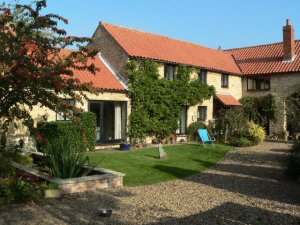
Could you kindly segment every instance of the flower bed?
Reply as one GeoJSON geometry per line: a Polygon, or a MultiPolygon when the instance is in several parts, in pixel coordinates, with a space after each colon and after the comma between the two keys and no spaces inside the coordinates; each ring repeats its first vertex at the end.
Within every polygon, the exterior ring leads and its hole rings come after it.
{"type": "Polygon", "coordinates": [[[33,166],[27,166],[14,162],[13,161],[13,166],[17,168],[17,169],[35,176],[50,183],[53,183],[57,185],[61,191],[62,194],[67,194],[76,193],[95,190],[100,189],[118,187],[123,187],[123,177],[125,174],[114,171],[101,168],[94,168],[91,174],[92,175],[75,178],[63,179],[52,177],[46,173],[33,166]]]}

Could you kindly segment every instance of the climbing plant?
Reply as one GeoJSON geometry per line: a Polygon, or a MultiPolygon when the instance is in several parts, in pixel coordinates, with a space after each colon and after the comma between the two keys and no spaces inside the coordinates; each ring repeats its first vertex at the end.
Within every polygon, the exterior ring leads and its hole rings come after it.
{"type": "Polygon", "coordinates": [[[300,130],[300,91],[297,92],[292,94],[286,98],[286,109],[288,130],[294,132],[299,132],[300,130]]]}
{"type": "Polygon", "coordinates": [[[129,126],[129,136],[134,140],[143,140],[146,136],[153,135],[160,139],[162,139],[168,136],[178,128],[178,124],[181,114],[181,107],[184,105],[194,105],[201,102],[205,99],[209,99],[215,92],[214,86],[209,86],[197,80],[193,81],[190,80],[190,74],[196,69],[182,65],[179,65],[177,71],[175,80],[168,80],[160,78],[159,72],[158,68],[159,64],[151,60],[143,59],[129,61],[127,67],[127,75],[129,79],[129,96],[131,99],[131,110],[129,126]]]}
{"type": "Polygon", "coordinates": [[[254,121],[259,124],[264,125],[270,121],[276,121],[278,117],[278,108],[276,104],[274,95],[270,94],[265,96],[259,97],[244,97],[239,101],[242,103],[244,111],[250,120],[254,121]]]}

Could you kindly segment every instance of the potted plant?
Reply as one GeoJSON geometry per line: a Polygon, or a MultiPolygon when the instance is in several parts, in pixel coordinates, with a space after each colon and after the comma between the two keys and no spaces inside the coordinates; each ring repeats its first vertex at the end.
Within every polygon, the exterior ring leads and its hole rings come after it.
{"type": "Polygon", "coordinates": [[[126,141],[122,142],[121,142],[120,146],[120,150],[123,151],[129,151],[131,147],[131,144],[126,141]]]}

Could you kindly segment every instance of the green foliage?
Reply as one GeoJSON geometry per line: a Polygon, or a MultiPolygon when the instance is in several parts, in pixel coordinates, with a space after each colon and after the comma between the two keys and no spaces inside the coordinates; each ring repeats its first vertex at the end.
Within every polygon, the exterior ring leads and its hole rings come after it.
{"type": "Polygon", "coordinates": [[[199,135],[197,131],[199,130],[197,129],[207,128],[207,127],[204,123],[200,121],[198,121],[191,123],[188,127],[187,132],[189,136],[189,140],[191,140],[195,141],[200,140],[199,135]]]}
{"type": "Polygon", "coordinates": [[[299,179],[300,177],[300,143],[296,143],[293,147],[292,151],[289,157],[288,165],[286,173],[289,178],[294,179],[299,179]]]}
{"type": "Polygon", "coordinates": [[[235,137],[230,139],[230,143],[232,146],[243,147],[249,147],[254,145],[254,142],[245,137],[235,137]]]}
{"type": "Polygon", "coordinates": [[[229,142],[231,145],[244,147],[253,145],[257,144],[265,139],[265,132],[263,128],[257,124],[252,121],[248,122],[248,117],[247,112],[245,112],[243,108],[239,107],[227,109],[225,110],[221,110],[217,120],[215,124],[214,132],[217,136],[217,140],[227,142],[229,142]]]}
{"type": "Polygon", "coordinates": [[[95,139],[96,122],[96,118],[95,113],[85,112],[79,114],[71,121],[59,121],[45,122],[41,122],[37,124],[37,133],[36,138],[37,142],[37,146],[40,151],[43,151],[43,146],[57,142],[61,142],[61,139],[66,140],[71,143],[77,143],[79,148],[83,150],[87,149],[91,151],[95,150],[96,137],[95,139]]]}
{"type": "Polygon", "coordinates": [[[12,161],[11,159],[0,154],[0,177],[7,177],[14,176],[16,172],[15,168],[12,165],[12,161]]]}
{"type": "Polygon", "coordinates": [[[32,132],[34,124],[30,112],[36,104],[45,107],[57,112],[65,112],[74,107],[65,103],[60,97],[65,95],[81,103],[83,98],[87,98],[86,92],[97,92],[90,83],[81,83],[78,79],[73,76],[73,70],[87,70],[93,73],[97,70],[94,64],[89,64],[88,59],[98,54],[96,49],[92,51],[86,47],[86,43],[91,39],[84,37],[68,36],[66,31],[58,27],[58,25],[69,23],[66,19],[58,15],[51,13],[44,15],[40,12],[45,12],[46,0],[39,0],[27,5],[20,4],[4,6],[0,8],[0,22],[1,26],[0,33],[0,101],[0,134],[6,133],[10,124],[17,120],[23,122],[32,132]],[[77,45],[79,51],[64,51],[64,48],[77,45]]]}
{"type": "Polygon", "coordinates": [[[247,124],[248,126],[248,134],[250,138],[254,143],[258,143],[263,141],[265,139],[266,135],[265,131],[260,125],[256,124],[252,121],[251,121],[247,124]]]}
{"type": "Polygon", "coordinates": [[[52,175],[63,179],[67,178],[71,178],[84,176],[89,174],[94,168],[84,168],[85,165],[89,166],[89,158],[86,156],[84,156],[84,152],[77,141],[72,142],[68,139],[64,139],[60,138],[55,142],[47,144],[43,149],[45,164],[49,169],[51,174],[52,175]]]}
{"type": "Polygon", "coordinates": [[[203,101],[203,99],[209,99],[215,92],[214,87],[204,84],[199,81],[190,81],[190,73],[195,69],[180,65],[178,68],[175,81],[160,79],[158,68],[158,63],[151,60],[131,60],[127,66],[127,75],[129,79],[129,96],[131,99],[131,106],[132,111],[130,117],[129,132],[129,136],[135,140],[143,140],[146,136],[154,135],[159,139],[164,139],[178,128],[178,121],[181,115],[181,107],[184,105],[194,105],[203,101]]]}
{"type": "Polygon", "coordinates": [[[297,92],[291,95],[286,98],[287,119],[287,122],[288,130],[292,132],[299,132],[300,130],[300,91],[297,92]]]}
{"type": "Polygon", "coordinates": [[[0,184],[0,196],[2,196],[2,204],[20,203],[24,203],[29,201],[32,200],[38,200],[41,196],[41,194],[39,190],[28,183],[19,179],[15,180],[12,180],[4,184],[0,184]]]}
{"type": "Polygon", "coordinates": [[[83,113],[79,113],[73,120],[80,128],[80,132],[82,136],[83,140],[83,142],[88,150],[92,152],[95,148],[96,142],[96,136],[95,132],[96,128],[96,116],[94,113],[90,112],[85,112],[83,113]]]}
{"type": "Polygon", "coordinates": [[[243,104],[244,111],[250,120],[254,121],[256,123],[263,125],[267,123],[268,121],[272,121],[276,122],[278,118],[278,108],[276,104],[274,95],[270,94],[262,97],[244,97],[239,101],[243,104]]]}

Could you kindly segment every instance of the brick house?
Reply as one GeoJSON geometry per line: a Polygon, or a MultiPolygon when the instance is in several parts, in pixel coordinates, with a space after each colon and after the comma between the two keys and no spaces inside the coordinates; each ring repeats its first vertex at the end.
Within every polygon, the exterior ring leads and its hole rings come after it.
{"type": "Polygon", "coordinates": [[[287,24],[283,28],[283,42],[279,43],[221,51],[159,35],[149,33],[106,23],[100,23],[93,36],[93,42],[90,47],[99,47],[101,56],[106,59],[117,74],[125,79],[124,73],[127,61],[131,59],[145,58],[154,60],[160,64],[159,70],[162,78],[169,79],[174,79],[176,72],[176,66],[182,64],[198,68],[200,72],[191,74],[192,79],[199,79],[204,82],[215,87],[217,92],[215,96],[199,105],[188,107],[182,109],[182,117],[180,123],[180,128],[176,131],[177,135],[177,139],[185,136],[187,127],[191,122],[199,120],[207,123],[212,120],[216,111],[221,107],[231,107],[240,105],[238,99],[244,96],[252,96],[256,97],[266,95],[272,93],[276,96],[276,101],[280,109],[280,118],[276,124],[270,124],[269,129],[270,133],[283,134],[286,130],[286,122],[284,98],[299,89],[300,81],[300,60],[298,56],[300,51],[300,41],[294,41],[294,29],[288,19],[287,24]]]}

